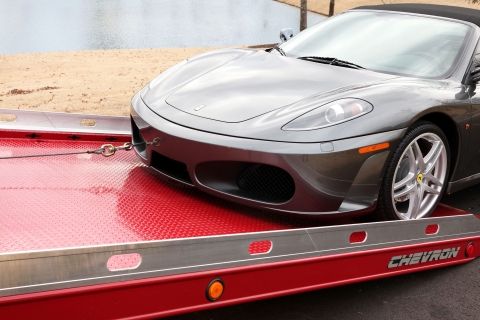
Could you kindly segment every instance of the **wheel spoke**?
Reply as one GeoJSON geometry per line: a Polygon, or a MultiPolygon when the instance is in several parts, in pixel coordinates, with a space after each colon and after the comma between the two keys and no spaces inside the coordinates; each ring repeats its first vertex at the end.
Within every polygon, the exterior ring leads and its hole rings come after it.
{"type": "Polygon", "coordinates": [[[425,191],[428,193],[432,194],[436,194],[436,195],[440,194],[440,191],[439,191],[432,187],[428,185],[424,184],[423,186],[425,191]]]}
{"type": "Polygon", "coordinates": [[[425,168],[425,164],[421,149],[420,148],[417,141],[414,141],[413,145],[412,146],[416,155],[416,161],[417,167],[419,172],[422,172],[425,168]]]}
{"type": "Polygon", "coordinates": [[[425,171],[423,172],[427,173],[430,173],[436,165],[438,161],[443,150],[443,145],[439,143],[441,142],[436,142],[432,147],[432,148],[425,158],[424,157],[424,161],[426,164],[425,171]]]}
{"type": "Polygon", "coordinates": [[[415,156],[412,145],[410,146],[407,151],[408,158],[409,162],[409,172],[412,172],[415,176],[417,172],[417,164],[415,160],[415,156]]]}
{"type": "Polygon", "coordinates": [[[443,185],[443,183],[430,173],[428,173],[424,175],[424,178],[429,181],[436,185],[437,186],[442,187],[443,185]]]}
{"type": "Polygon", "coordinates": [[[419,186],[421,186],[419,188],[414,190],[411,194],[410,201],[410,205],[408,209],[407,215],[409,219],[416,219],[421,207],[423,196],[424,191],[420,184],[419,186]]]}
{"type": "Polygon", "coordinates": [[[400,181],[394,184],[394,190],[396,190],[402,187],[407,185],[407,183],[411,181],[414,178],[415,174],[411,172],[409,172],[405,178],[404,178],[400,181]]]}
{"type": "Polygon", "coordinates": [[[413,185],[408,185],[403,189],[400,191],[396,193],[394,193],[394,199],[397,200],[400,198],[405,196],[412,192],[416,186],[415,184],[411,184],[413,185]]]}

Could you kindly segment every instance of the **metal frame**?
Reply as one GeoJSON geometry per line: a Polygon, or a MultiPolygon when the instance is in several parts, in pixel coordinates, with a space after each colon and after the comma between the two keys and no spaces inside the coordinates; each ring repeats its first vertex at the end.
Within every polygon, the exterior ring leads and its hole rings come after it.
{"type": "Polygon", "coordinates": [[[394,247],[475,236],[480,236],[480,220],[471,215],[433,218],[414,221],[398,221],[277,231],[218,236],[131,243],[112,245],[0,254],[0,296],[4,296],[89,285],[141,279],[217,269],[291,260],[394,247]],[[134,269],[111,271],[107,268],[107,261],[112,255],[138,253],[142,258],[140,265],[134,269]],[[268,253],[251,255],[247,252],[251,242],[270,239],[273,248],[268,253]],[[351,244],[349,240],[352,232],[366,231],[367,237],[364,242],[351,244]],[[425,235],[426,226],[437,223],[440,229],[436,235],[425,235]]]}
{"type": "Polygon", "coordinates": [[[9,109],[4,109],[0,108],[0,114],[15,115],[17,119],[12,122],[0,121],[0,129],[17,130],[42,131],[53,132],[86,133],[128,134],[131,134],[131,126],[129,117],[124,117],[78,114],[32,111],[9,109]],[[82,120],[94,120],[96,124],[93,126],[82,126],[82,120]]]}

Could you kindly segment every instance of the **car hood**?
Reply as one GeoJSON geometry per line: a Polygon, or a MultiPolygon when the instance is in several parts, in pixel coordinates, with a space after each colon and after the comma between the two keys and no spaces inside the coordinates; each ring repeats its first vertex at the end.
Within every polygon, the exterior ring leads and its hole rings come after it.
{"type": "Polygon", "coordinates": [[[241,54],[233,54],[234,50],[222,55],[214,55],[200,59],[201,68],[195,58],[175,73],[175,77],[183,79],[182,84],[176,84],[174,92],[165,97],[165,86],[154,87],[147,91],[143,99],[150,108],[160,114],[157,109],[165,106],[164,101],[169,105],[181,111],[195,116],[223,122],[241,122],[289,105],[315,95],[331,92],[347,91],[356,87],[360,84],[373,83],[395,78],[395,76],[377,73],[366,70],[360,70],[328,65],[281,56],[261,51],[247,52],[243,49],[241,54]],[[192,77],[185,81],[189,71],[192,77]]]}

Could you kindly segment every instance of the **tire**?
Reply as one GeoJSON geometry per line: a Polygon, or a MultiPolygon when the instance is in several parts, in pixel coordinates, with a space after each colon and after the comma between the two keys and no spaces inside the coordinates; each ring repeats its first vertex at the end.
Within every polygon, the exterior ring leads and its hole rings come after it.
{"type": "Polygon", "coordinates": [[[445,190],[448,181],[450,162],[450,151],[447,138],[441,129],[433,123],[425,121],[419,121],[410,127],[394,152],[387,166],[379,193],[375,215],[380,220],[413,220],[428,217],[433,212],[445,190]]]}

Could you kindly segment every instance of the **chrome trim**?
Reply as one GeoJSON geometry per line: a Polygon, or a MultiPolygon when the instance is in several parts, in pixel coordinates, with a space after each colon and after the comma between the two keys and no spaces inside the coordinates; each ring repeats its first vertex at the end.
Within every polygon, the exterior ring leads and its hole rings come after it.
{"type": "Polygon", "coordinates": [[[12,122],[4,122],[0,121],[0,129],[22,130],[35,131],[65,132],[95,133],[124,134],[131,135],[131,125],[129,117],[123,117],[79,114],[47,112],[7,109],[0,108],[0,114],[15,114],[16,120],[12,122]],[[93,120],[96,122],[95,126],[82,126],[81,123],[84,119],[93,120]]]}

